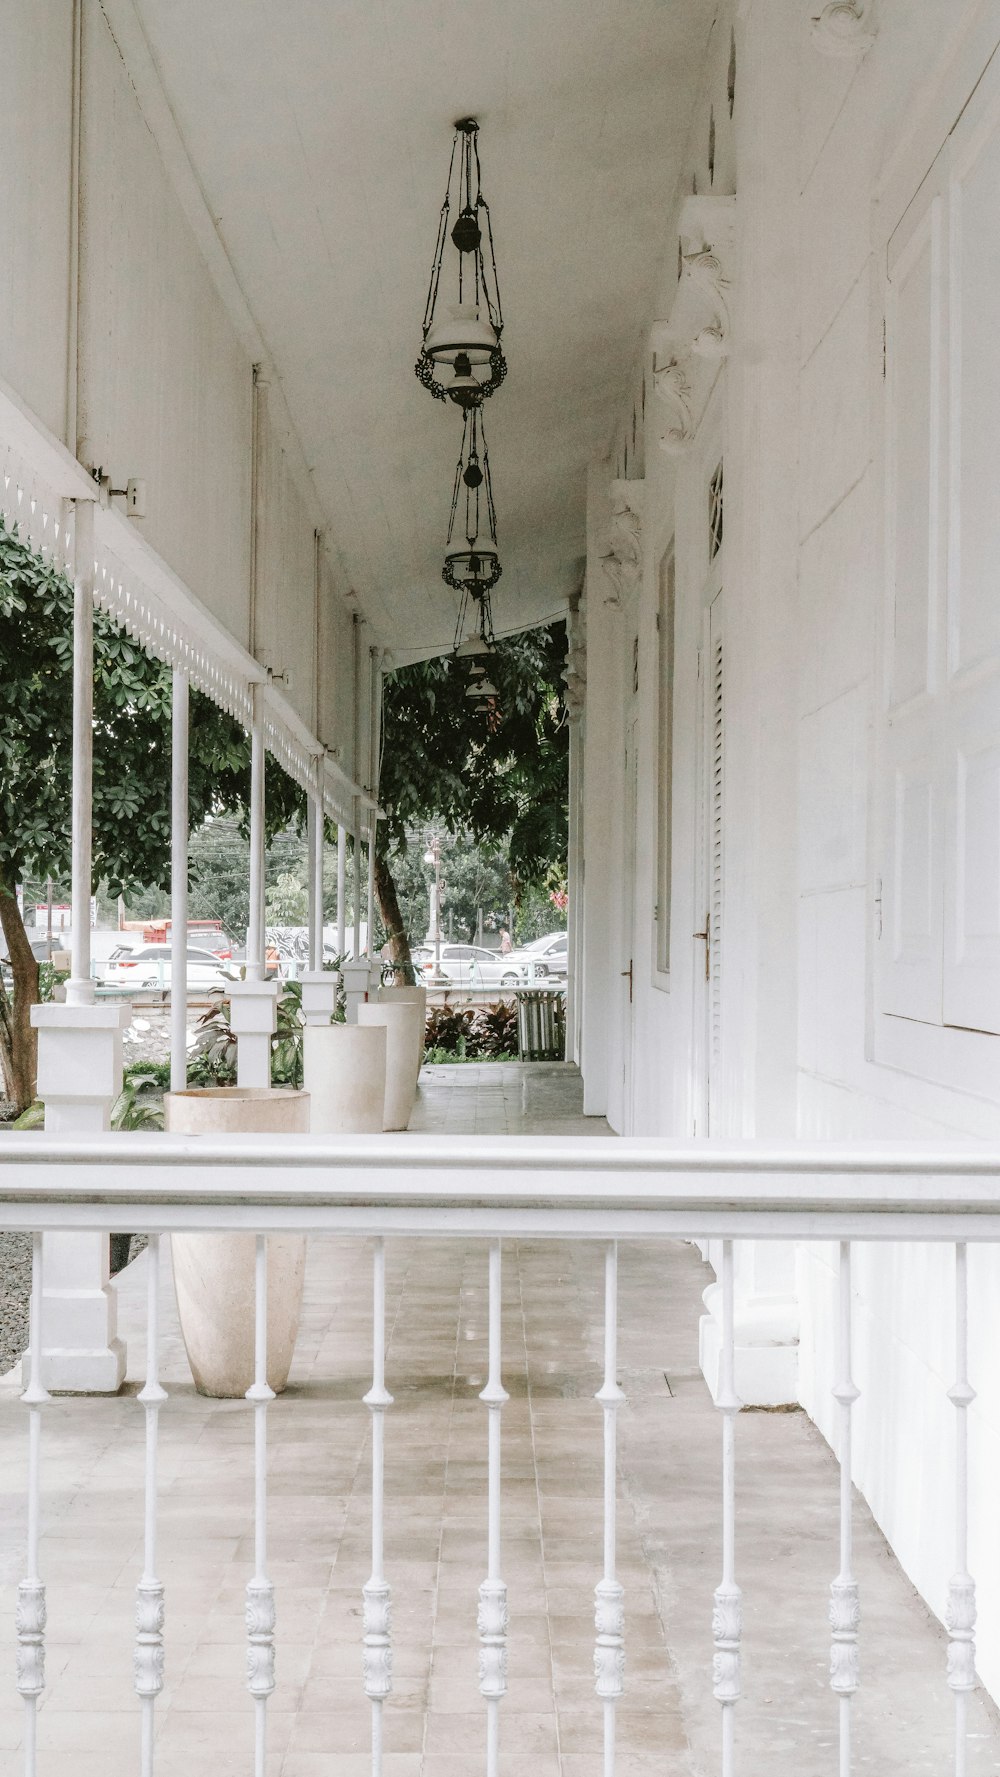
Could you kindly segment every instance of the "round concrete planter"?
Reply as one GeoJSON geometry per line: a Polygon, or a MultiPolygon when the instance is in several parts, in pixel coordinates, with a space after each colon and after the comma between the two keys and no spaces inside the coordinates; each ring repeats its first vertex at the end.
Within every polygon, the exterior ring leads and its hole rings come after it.
{"type": "Polygon", "coordinates": [[[387,1030],[379,1025],[334,1025],[307,1027],[304,1032],[304,1084],[310,1100],[310,1128],[313,1133],[381,1133],[384,1126],[387,1062],[387,1030]]]}
{"type": "Polygon", "coordinates": [[[379,1002],[392,1003],[396,1002],[411,1003],[419,1007],[421,1024],[420,1029],[420,1037],[416,1065],[416,1076],[418,1080],[423,1058],[427,1003],[427,987],[421,984],[402,984],[398,985],[384,985],[379,990],[379,1002]]]}
{"type": "Polygon", "coordinates": [[[419,1006],[409,1001],[397,1000],[361,1003],[358,1008],[358,1028],[385,1026],[386,1035],[386,1080],[384,1110],[384,1128],[388,1131],[404,1130],[408,1124],[415,1098],[417,1066],[423,1039],[423,1022],[419,1006]]]}
{"type": "MultiPolygon", "coordinates": [[[[176,1233],[171,1236],[172,1263],[180,1324],[195,1384],[201,1394],[217,1398],[241,1398],[254,1381],[255,1234],[235,1233],[176,1233]]],[[[309,1126],[309,1094],[280,1088],[199,1088],[165,1096],[165,1127],[169,1132],[195,1135],[307,1133],[309,1126]]],[[[286,1387],[300,1318],[306,1254],[306,1236],[278,1234],[268,1236],[268,1384],[278,1394],[286,1387]]]]}

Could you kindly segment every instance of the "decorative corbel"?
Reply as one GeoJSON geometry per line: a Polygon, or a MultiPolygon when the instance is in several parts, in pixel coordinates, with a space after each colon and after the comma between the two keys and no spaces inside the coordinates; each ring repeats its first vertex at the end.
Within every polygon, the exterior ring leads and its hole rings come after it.
{"type": "Polygon", "coordinates": [[[708,318],[693,334],[690,347],[696,355],[715,360],[725,357],[729,350],[731,323],[728,297],[731,286],[727,272],[733,246],[735,223],[735,199],[692,198],[686,202],[681,214],[680,239],[682,272],[708,311],[708,318]]]}
{"type": "Polygon", "coordinates": [[[681,455],[693,439],[696,430],[692,410],[691,387],[684,363],[675,353],[662,365],[653,364],[653,384],[655,393],[672,414],[673,422],[660,437],[660,448],[671,455],[681,455]]]}
{"type": "Polygon", "coordinates": [[[875,10],[876,0],[830,0],[812,20],[815,47],[824,54],[841,57],[860,57],[872,47],[876,37],[875,10]]]}
{"type": "Polygon", "coordinates": [[[605,595],[604,604],[612,608],[621,608],[625,593],[635,587],[641,578],[643,561],[642,541],[643,481],[615,479],[611,484],[610,550],[601,558],[604,571],[612,589],[610,595],[605,595]]]}

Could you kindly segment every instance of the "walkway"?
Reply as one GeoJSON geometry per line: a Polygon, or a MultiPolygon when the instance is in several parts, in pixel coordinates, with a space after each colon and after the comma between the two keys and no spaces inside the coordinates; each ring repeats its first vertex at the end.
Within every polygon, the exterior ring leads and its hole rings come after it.
{"type": "MultiPolygon", "coordinates": [[[[475,1609],[485,1556],[485,1254],[480,1242],[397,1241],[388,1245],[389,1385],[396,1399],[387,1421],[387,1573],[393,1586],[394,1694],[387,1708],[385,1777],[470,1777],[484,1769],[484,1709],[477,1689],[475,1609]]],[[[601,1719],[592,1679],[593,1597],[601,1550],[600,1250],[581,1244],[521,1243],[504,1252],[504,1564],[511,1610],[509,1693],[501,1708],[502,1770],[514,1777],[599,1777],[601,1719]]],[[[698,1311],[708,1275],[693,1248],[682,1245],[621,1248],[621,1329],[620,1574],[626,1590],[627,1690],[620,1711],[618,1777],[708,1777],[718,1771],[718,1707],[711,1696],[711,1595],[719,1574],[719,1425],[696,1365],[698,1311]]],[[[322,1238],[311,1242],[305,1317],[290,1389],[271,1409],[271,1572],[278,1591],[278,1687],[271,1701],[270,1777],[367,1777],[368,1708],[360,1687],[360,1590],[369,1572],[369,1426],[361,1398],[370,1382],[369,1264],[356,1243],[322,1238]]],[[[39,1777],[132,1777],[138,1769],[137,1704],[131,1691],[132,1603],[141,1561],[143,1415],[133,1397],[60,1401],[46,1411],[43,1570],[49,1586],[48,1687],[39,1718],[39,1777]]],[[[244,1687],[243,1601],[251,1544],[251,1423],[244,1404],[204,1402],[193,1391],[166,1295],[168,1405],[162,1413],[161,1573],[167,1587],[167,1687],[158,1704],[157,1777],[246,1777],[252,1769],[252,1713],[244,1687]]],[[[836,1567],[837,1473],[831,1454],[803,1414],[747,1413],[738,1420],[738,1567],[745,1600],[745,1700],[738,1709],[739,1768],[750,1777],[828,1777],[836,1768],[834,1705],[827,1684],[826,1590],[836,1567]]],[[[859,1504],[856,1554],[863,1596],[863,1688],[856,1700],[856,1770],[913,1776],[950,1769],[950,1696],[944,1684],[944,1641],[859,1504]]],[[[463,1066],[426,1072],[418,1120],[420,1128],[608,1133],[580,1115],[579,1081],[569,1068],[463,1066]]],[[[21,1573],[25,1460],[23,1413],[10,1392],[0,1402],[0,1672],[12,1671],[13,1586],[21,1573]]],[[[142,1258],[119,1282],[132,1377],[142,1377],[142,1258]]],[[[0,1774],[20,1773],[20,1703],[9,1679],[0,1701],[0,1774]]],[[[1000,1771],[1000,1730],[977,1700],[969,1777],[1000,1771]]]]}

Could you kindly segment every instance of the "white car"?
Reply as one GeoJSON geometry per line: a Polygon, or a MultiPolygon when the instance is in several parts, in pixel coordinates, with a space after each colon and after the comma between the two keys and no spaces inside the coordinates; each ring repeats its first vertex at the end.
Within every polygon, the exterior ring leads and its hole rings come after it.
{"type": "Polygon", "coordinates": [[[514,962],[525,971],[527,980],[566,977],[568,964],[568,935],[565,930],[543,936],[510,952],[505,960],[509,963],[514,962]]]}
{"type": "MultiPolygon", "coordinates": [[[[171,985],[172,950],[170,945],[160,943],[130,949],[123,946],[113,953],[104,969],[103,978],[106,985],[119,986],[133,990],[167,988],[171,985]]],[[[238,976],[239,971],[206,949],[189,945],[186,955],[186,974],[188,988],[221,987],[238,976]]]]}
{"type": "MultiPolygon", "coordinates": [[[[524,984],[526,977],[523,965],[495,951],[471,944],[443,943],[440,948],[441,974],[448,984],[466,988],[491,987],[511,987],[524,984]]],[[[432,984],[435,971],[435,959],[433,951],[420,946],[418,969],[427,984],[432,984]]]]}

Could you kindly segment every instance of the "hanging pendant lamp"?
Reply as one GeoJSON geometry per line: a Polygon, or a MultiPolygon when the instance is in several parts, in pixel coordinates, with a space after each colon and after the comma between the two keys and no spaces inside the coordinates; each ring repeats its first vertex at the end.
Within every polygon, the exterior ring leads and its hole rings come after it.
{"type": "Polygon", "coordinates": [[[441,211],[423,325],[423,341],[415,368],[418,379],[436,399],[451,399],[466,411],[477,406],[497,389],[506,374],[506,362],[500,344],[503,325],[489,207],[482,195],[477,122],[467,117],[456,124],[445,196],[441,211]],[[454,189],[458,213],[449,234],[454,189]]]}
{"type": "Polygon", "coordinates": [[[479,602],[490,592],[502,574],[496,535],[496,516],[482,415],[477,407],[470,407],[465,414],[461,447],[456,469],[442,577],[448,585],[479,602]]]}

